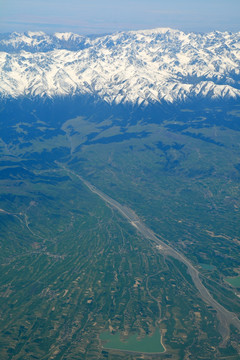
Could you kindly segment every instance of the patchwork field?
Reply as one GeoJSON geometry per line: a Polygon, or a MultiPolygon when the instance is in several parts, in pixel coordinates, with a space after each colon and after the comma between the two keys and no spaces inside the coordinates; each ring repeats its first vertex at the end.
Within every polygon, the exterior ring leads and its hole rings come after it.
{"type": "Polygon", "coordinates": [[[230,329],[230,337],[223,348],[216,311],[204,302],[183,263],[163,253],[155,243],[141,234],[118,212],[95,194],[74,174],[78,174],[119,203],[133,210],[146,225],[164,242],[186,257],[199,272],[203,283],[217,302],[240,318],[240,302],[238,284],[234,285],[231,279],[237,280],[240,258],[239,208],[240,204],[239,182],[240,178],[239,108],[237,104],[227,107],[216,106],[185,107],[157,112],[98,112],[94,109],[72,110],[67,115],[57,107],[44,112],[40,106],[32,104],[18,115],[4,103],[1,107],[2,119],[0,125],[0,218],[1,228],[0,329],[0,358],[5,359],[170,359],[240,359],[240,333],[233,325],[230,329]],[[153,345],[142,345],[146,350],[135,346],[149,339],[155,340],[153,345]],[[117,348],[104,342],[112,338],[116,343],[117,348]],[[161,354],[154,354],[158,348],[167,350],[161,354]],[[108,334],[109,339],[103,339],[102,334],[108,334]]]}

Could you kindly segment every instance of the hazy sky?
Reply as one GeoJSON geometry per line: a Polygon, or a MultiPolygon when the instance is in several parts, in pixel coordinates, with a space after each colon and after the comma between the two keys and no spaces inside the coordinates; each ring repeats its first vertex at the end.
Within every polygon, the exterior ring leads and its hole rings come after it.
{"type": "Polygon", "coordinates": [[[214,30],[240,31],[240,0],[66,0],[0,0],[0,32],[23,31],[33,31],[40,30],[48,32],[63,31],[70,31],[82,34],[88,34],[107,33],[122,30],[142,29],[160,27],[171,27],[186,31],[192,31],[203,32],[214,30]]]}

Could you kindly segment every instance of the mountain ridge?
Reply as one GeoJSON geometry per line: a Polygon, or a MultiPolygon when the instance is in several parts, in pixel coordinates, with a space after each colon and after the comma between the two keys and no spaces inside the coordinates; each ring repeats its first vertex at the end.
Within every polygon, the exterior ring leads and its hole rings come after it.
{"type": "Polygon", "coordinates": [[[97,97],[110,104],[128,104],[147,105],[164,101],[168,103],[182,102],[196,98],[223,99],[238,99],[240,95],[240,33],[220,32],[216,31],[204,34],[186,33],[168,28],[159,28],[139,31],[120,32],[93,38],[70,33],[57,33],[49,35],[42,32],[14,33],[7,35],[2,35],[0,41],[0,98],[37,97],[47,97],[85,95],[97,97]]]}

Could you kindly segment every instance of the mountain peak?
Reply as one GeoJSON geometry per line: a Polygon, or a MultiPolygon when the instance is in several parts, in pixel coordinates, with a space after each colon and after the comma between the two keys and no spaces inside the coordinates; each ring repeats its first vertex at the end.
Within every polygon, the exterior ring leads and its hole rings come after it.
{"type": "Polygon", "coordinates": [[[157,28],[144,30],[140,32],[143,32],[147,34],[164,34],[169,33],[176,34],[181,32],[180,30],[174,29],[167,27],[159,27],[157,28]]]}
{"type": "MultiPolygon", "coordinates": [[[[41,31],[37,31],[33,32],[34,31],[28,31],[26,34],[27,36],[32,37],[39,37],[47,35],[45,33],[41,31]]],[[[20,34],[19,34],[20,36],[22,35],[20,34]]]]}
{"type": "Polygon", "coordinates": [[[54,32],[54,37],[60,40],[65,41],[69,41],[71,39],[75,40],[79,38],[84,38],[83,36],[75,34],[71,32],[56,32],[55,34],[54,32]]]}

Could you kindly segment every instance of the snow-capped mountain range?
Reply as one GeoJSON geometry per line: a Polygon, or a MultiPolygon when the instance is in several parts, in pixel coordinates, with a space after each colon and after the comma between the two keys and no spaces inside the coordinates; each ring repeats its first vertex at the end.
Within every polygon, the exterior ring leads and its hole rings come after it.
{"type": "Polygon", "coordinates": [[[46,97],[84,95],[89,95],[114,104],[124,103],[137,104],[146,104],[165,101],[171,103],[205,97],[213,99],[228,98],[240,98],[240,33],[218,32],[213,32],[205,34],[186,33],[168,28],[160,28],[151,30],[123,32],[97,37],[86,37],[70,33],[56,33],[52,35],[48,35],[42,32],[30,32],[22,34],[14,33],[0,36],[0,98],[37,97],[46,97]]]}

